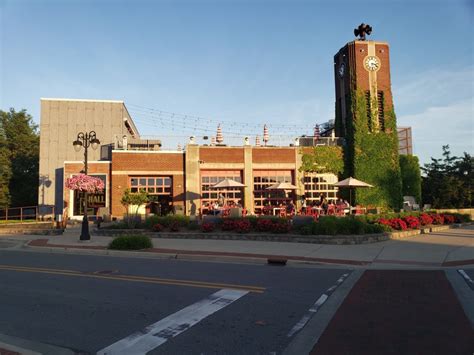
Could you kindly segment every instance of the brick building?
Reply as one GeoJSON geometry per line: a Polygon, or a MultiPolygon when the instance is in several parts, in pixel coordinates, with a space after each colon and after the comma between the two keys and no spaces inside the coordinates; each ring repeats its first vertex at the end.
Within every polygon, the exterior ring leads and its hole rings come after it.
{"type": "MultiPolygon", "coordinates": [[[[240,203],[251,213],[260,213],[265,204],[277,204],[283,200],[293,200],[299,206],[303,195],[309,201],[317,198],[322,193],[329,199],[336,199],[337,189],[331,185],[337,181],[337,176],[330,174],[312,174],[300,172],[303,154],[312,151],[314,145],[340,145],[345,142],[345,148],[355,144],[347,139],[348,132],[354,132],[353,100],[355,93],[363,93],[365,100],[370,134],[391,134],[384,114],[393,107],[390,78],[389,46],[385,42],[354,40],[342,47],[334,57],[336,100],[335,125],[332,137],[301,137],[289,146],[253,146],[243,140],[241,146],[209,145],[198,145],[191,139],[184,151],[162,151],[160,141],[141,139],[137,129],[123,101],[52,99],[41,99],[41,124],[39,205],[48,206],[54,205],[59,212],[67,205],[69,216],[73,218],[82,216],[82,194],[64,189],[64,180],[83,169],[83,152],[74,152],[72,144],[79,132],[95,131],[101,142],[100,150],[89,152],[89,174],[98,176],[105,181],[105,191],[101,194],[90,194],[88,203],[93,215],[100,208],[106,208],[112,216],[120,218],[126,212],[120,201],[125,188],[129,188],[133,192],[144,190],[153,198],[146,210],[150,213],[166,213],[172,211],[189,215],[198,215],[221,193],[229,199],[240,203]],[[242,183],[246,187],[223,190],[213,189],[213,185],[227,177],[242,183]],[[288,182],[296,186],[296,190],[290,192],[270,191],[266,188],[274,182],[288,182]]],[[[411,130],[409,135],[399,135],[403,148],[402,153],[411,154],[411,130]]],[[[345,174],[359,176],[357,171],[347,169],[345,174]]],[[[361,149],[353,149],[356,155],[361,153],[361,149]]]]}
{"type": "MultiPolygon", "coordinates": [[[[146,208],[146,213],[157,213],[164,214],[171,212],[194,215],[204,212],[209,204],[216,200],[221,192],[228,201],[240,202],[250,213],[260,214],[264,204],[276,205],[284,201],[292,200],[299,205],[302,194],[306,196],[307,201],[316,200],[321,192],[330,199],[335,199],[337,191],[331,184],[337,181],[337,176],[330,174],[305,174],[299,171],[303,154],[312,151],[312,147],[259,147],[244,145],[235,147],[225,146],[208,146],[189,143],[184,151],[156,150],[154,145],[138,148],[128,143],[113,146],[108,159],[89,161],[89,175],[100,177],[105,181],[105,189],[103,193],[89,195],[88,203],[91,214],[97,213],[98,208],[103,207],[108,208],[112,216],[121,218],[126,211],[120,202],[124,189],[129,188],[133,193],[144,189],[154,200],[146,208]],[[244,188],[213,189],[212,186],[225,178],[230,178],[244,184],[244,188]],[[289,182],[298,187],[294,192],[271,191],[266,188],[276,182],[289,182]]],[[[78,219],[82,214],[82,197],[80,193],[63,188],[63,203],[68,206],[69,217],[78,219]]],[[[83,161],[64,161],[64,180],[83,170],[83,161]]],[[[319,142],[330,141],[332,138],[321,138],[319,142]]]]}

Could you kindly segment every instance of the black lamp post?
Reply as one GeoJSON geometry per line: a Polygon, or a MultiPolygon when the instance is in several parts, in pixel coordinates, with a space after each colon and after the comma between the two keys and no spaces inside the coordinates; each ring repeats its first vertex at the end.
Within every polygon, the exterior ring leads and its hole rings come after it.
{"type": "MultiPolygon", "coordinates": [[[[73,143],[74,148],[76,152],[80,151],[83,146],[84,149],[84,171],[86,176],[88,173],[88,148],[91,147],[95,150],[97,149],[100,143],[96,136],[96,131],[91,131],[88,133],[84,133],[82,132],[78,133],[77,138],[73,143]]],[[[87,200],[88,198],[88,193],[87,191],[84,192],[83,209],[83,215],[82,227],[81,231],[80,240],[90,240],[90,236],[89,229],[87,212],[88,204],[87,200]]]]}

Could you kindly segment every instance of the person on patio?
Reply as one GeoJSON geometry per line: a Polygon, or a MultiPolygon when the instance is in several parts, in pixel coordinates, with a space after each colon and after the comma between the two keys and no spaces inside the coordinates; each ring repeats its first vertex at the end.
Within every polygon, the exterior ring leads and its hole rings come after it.
{"type": "Polygon", "coordinates": [[[306,214],[307,208],[306,198],[303,194],[302,201],[302,214],[306,214]]]}
{"type": "Polygon", "coordinates": [[[328,202],[326,198],[322,195],[321,196],[322,198],[320,202],[320,206],[323,210],[325,214],[327,214],[328,208],[328,202]]]}
{"type": "Polygon", "coordinates": [[[286,206],[286,211],[288,215],[294,215],[295,210],[295,206],[291,200],[286,206]]]}
{"type": "Polygon", "coordinates": [[[217,202],[220,207],[224,206],[225,202],[225,201],[224,197],[222,193],[220,193],[218,197],[218,198],[217,202]]]}

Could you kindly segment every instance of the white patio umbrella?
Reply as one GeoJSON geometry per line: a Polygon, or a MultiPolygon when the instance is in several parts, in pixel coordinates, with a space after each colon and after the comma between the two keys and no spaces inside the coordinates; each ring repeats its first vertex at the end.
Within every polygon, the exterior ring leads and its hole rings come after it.
{"type": "Polygon", "coordinates": [[[266,188],[268,190],[296,190],[297,188],[296,186],[291,184],[292,183],[284,182],[281,182],[273,184],[266,188]]]}
{"type": "Polygon", "coordinates": [[[236,188],[240,188],[245,187],[245,185],[241,183],[236,181],[229,178],[225,178],[225,179],[211,186],[211,188],[216,189],[236,188]]]}
{"type": "Polygon", "coordinates": [[[356,179],[352,177],[350,177],[343,180],[333,184],[334,186],[342,188],[349,188],[350,190],[350,205],[352,205],[352,189],[355,188],[369,188],[374,186],[356,179]]]}
{"type": "Polygon", "coordinates": [[[225,178],[225,179],[211,186],[213,188],[221,188],[240,187],[245,187],[245,185],[241,183],[236,181],[229,178],[225,178]]]}
{"type": "Polygon", "coordinates": [[[273,184],[266,188],[266,190],[271,190],[284,191],[284,197],[287,198],[287,190],[296,190],[297,188],[296,186],[291,184],[292,183],[284,182],[279,182],[274,184],[273,184]]]}

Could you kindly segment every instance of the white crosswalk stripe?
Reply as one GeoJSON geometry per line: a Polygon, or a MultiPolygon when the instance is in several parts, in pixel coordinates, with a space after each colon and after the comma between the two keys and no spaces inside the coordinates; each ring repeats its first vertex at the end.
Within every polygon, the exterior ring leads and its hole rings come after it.
{"type": "Polygon", "coordinates": [[[223,289],[206,298],[179,311],[149,326],[142,330],[132,334],[97,352],[98,355],[113,355],[117,354],[136,355],[145,354],[150,351],[163,344],[170,338],[174,337],[190,328],[205,318],[225,307],[247,294],[248,291],[223,289]]]}

